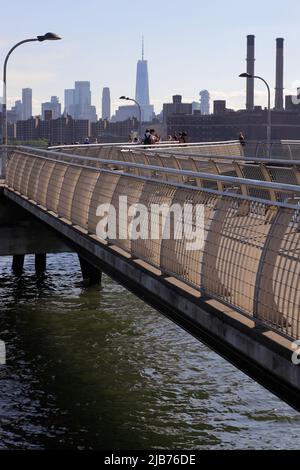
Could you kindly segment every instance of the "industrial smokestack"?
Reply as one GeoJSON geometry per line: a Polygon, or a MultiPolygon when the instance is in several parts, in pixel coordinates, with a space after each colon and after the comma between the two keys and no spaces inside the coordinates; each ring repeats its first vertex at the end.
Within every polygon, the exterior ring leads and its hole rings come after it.
{"type": "MultiPolygon", "coordinates": [[[[248,35],[247,38],[247,56],[246,60],[247,64],[247,73],[251,74],[253,77],[254,73],[255,53],[255,36],[253,35],[248,35]]],[[[252,78],[247,78],[247,82],[246,87],[247,85],[246,98],[246,109],[249,110],[253,110],[254,108],[254,79],[252,78]]]]}
{"type": "Polygon", "coordinates": [[[277,38],[276,41],[276,76],[275,99],[275,109],[278,110],[283,110],[283,80],[284,58],[284,39],[282,38],[277,38]]]}

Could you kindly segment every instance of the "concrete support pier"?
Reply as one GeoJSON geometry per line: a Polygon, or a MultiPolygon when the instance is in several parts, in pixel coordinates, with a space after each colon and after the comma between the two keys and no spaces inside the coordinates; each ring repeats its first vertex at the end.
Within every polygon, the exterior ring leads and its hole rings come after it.
{"type": "Polygon", "coordinates": [[[12,269],[13,273],[17,276],[21,276],[23,272],[24,263],[25,255],[21,255],[19,254],[13,256],[12,269]]]}
{"type": "Polygon", "coordinates": [[[85,284],[90,286],[101,283],[102,275],[102,271],[95,267],[79,255],[78,256],[82,273],[83,280],[85,284]]]}
{"type": "Polygon", "coordinates": [[[46,253],[37,253],[39,254],[35,254],[35,266],[36,274],[43,274],[46,270],[46,253]]]}

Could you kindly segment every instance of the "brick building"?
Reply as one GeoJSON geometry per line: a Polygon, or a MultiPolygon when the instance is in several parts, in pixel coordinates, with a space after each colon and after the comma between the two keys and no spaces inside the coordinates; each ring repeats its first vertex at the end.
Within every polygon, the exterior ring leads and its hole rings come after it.
{"type": "Polygon", "coordinates": [[[25,141],[42,139],[46,139],[52,143],[63,143],[70,144],[76,142],[82,142],[91,135],[90,124],[89,120],[75,120],[70,116],[62,116],[61,118],[42,120],[38,117],[31,118],[25,121],[18,121],[16,125],[16,136],[17,140],[25,141]]]}
{"type": "MultiPolygon", "coordinates": [[[[226,109],[226,105],[222,102],[222,106],[217,106],[218,113],[209,115],[202,115],[198,113],[187,115],[173,115],[168,117],[167,124],[168,134],[172,135],[176,132],[186,131],[191,142],[212,141],[222,141],[236,139],[241,131],[247,140],[266,140],[267,110],[257,107],[252,111],[243,110],[234,112],[226,109]]],[[[291,139],[300,139],[300,112],[282,111],[272,111],[272,140],[291,139]]]]}

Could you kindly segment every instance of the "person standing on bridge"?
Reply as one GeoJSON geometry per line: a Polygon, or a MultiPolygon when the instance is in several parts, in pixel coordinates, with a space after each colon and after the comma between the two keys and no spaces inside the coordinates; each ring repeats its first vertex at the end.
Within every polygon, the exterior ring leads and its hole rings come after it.
{"type": "Polygon", "coordinates": [[[187,141],[187,133],[185,132],[181,132],[179,135],[179,143],[186,143],[187,141]]]}
{"type": "Polygon", "coordinates": [[[150,131],[151,130],[147,129],[146,130],[144,135],[143,144],[147,145],[151,145],[152,143],[150,131]]]}
{"type": "Polygon", "coordinates": [[[157,139],[155,129],[150,129],[150,135],[151,143],[152,145],[157,143],[157,139]]]}
{"type": "Polygon", "coordinates": [[[239,138],[238,138],[240,143],[243,147],[247,144],[246,143],[244,136],[242,132],[239,133],[239,138]]]}

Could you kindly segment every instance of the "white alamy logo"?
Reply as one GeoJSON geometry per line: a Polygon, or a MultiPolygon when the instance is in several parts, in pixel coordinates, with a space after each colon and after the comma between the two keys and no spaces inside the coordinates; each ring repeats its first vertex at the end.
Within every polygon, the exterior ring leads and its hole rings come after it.
{"type": "Polygon", "coordinates": [[[204,243],[204,205],[187,203],[182,204],[150,204],[150,207],[139,203],[128,205],[128,200],[127,196],[120,196],[118,202],[118,208],[111,204],[102,204],[97,207],[96,216],[101,218],[96,227],[96,234],[98,238],[116,240],[136,240],[140,239],[149,240],[159,240],[163,239],[172,240],[185,240],[185,250],[202,250],[204,243]]]}

